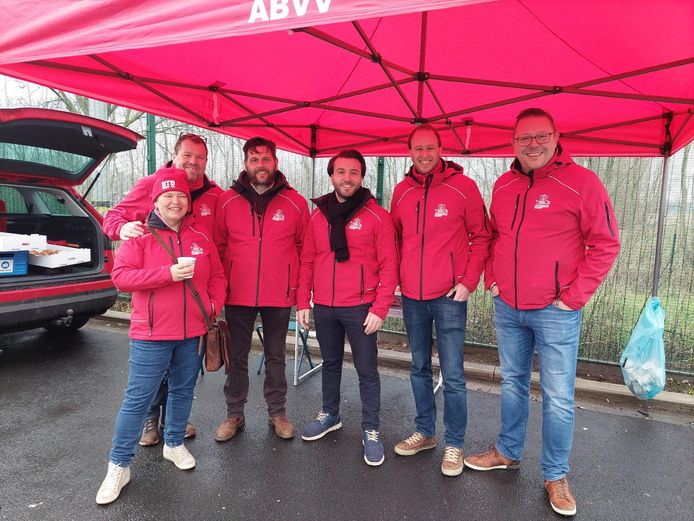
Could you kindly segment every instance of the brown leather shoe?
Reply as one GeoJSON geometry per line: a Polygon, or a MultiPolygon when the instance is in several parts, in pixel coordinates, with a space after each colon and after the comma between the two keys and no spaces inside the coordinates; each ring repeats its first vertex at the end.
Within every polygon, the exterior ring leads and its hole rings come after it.
{"type": "Polygon", "coordinates": [[[195,437],[196,435],[196,430],[195,426],[190,423],[187,423],[186,430],[184,435],[184,439],[190,439],[195,437]]]}
{"type": "Polygon", "coordinates": [[[460,475],[463,471],[463,449],[451,446],[446,446],[445,448],[441,466],[441,471],[444,475],[452,477],[460,475]]]}
{"type": "Polygon", "coordinates": [[[436,447],[437,441],[435,437],[426,437],[418,432],[414,432],[410,437],[397,444],[394,448],[394,450],[398,455],[407,456],[413,455],[423,450],[432,449],[436,447]]]}
{"type": "Polygon", "coordinates": [[[149,446],[157,445],[160,441],[159,418],[149,418],[145,420],[144,426],[141,437],[139,441],[139,445],[144,447],[149,446]]]}
{"type": "Polygon", "coordinates": [[[548,493],[551,507],[558,514],[566,516],[572,516],[576,514],[576,502],[569,486],[567,478],[564,477],[558,480],[550,481],[544,480],[544,486],[548,493]]]}
{"type": "Polygon", "coordinates": [[[219,442],[224,442],[229,440],[235,436],[239,430],[243,429],[245,425],[245,419],[243,415],[238,417],[228,417],[221,423],[216,432],[215,436],[215,440],[219,442]]]}
{"type": "Polygon", "coordinates": [[[286,416],[273,416],[268,418],[268,422],[273,428],[276,435],[281,438],[285,439],[289,439],[293,438],[295,434],[295,430],[294,425],[290,422],[286,416]]]}
{"type": "Polygon", "coordinates": [[[469,456],[464,459],[465,466],[480,471],[486,471],[498,469],[518,469],[520,466],[520,461],[510,459],[499,453],[493,444],[486,452],[479,454],[469,456]]]}

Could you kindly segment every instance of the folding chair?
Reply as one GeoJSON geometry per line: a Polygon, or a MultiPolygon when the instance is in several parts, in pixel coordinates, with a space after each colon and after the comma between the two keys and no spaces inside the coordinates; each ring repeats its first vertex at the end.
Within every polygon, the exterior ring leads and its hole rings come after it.
{"type": "MultiPolygon", "coordinates": [[[[317,365],[313,363],[308,346],[308,331],[298,325],[298,321],[294,320],[289,322],[288,331],[293,331],[295,338],[294,382],[292,383],[296,386],[306,377],[313,373],[322,367],[322,362],[317,365]],[[305,374],[300,374],[301,368],[305,358],[309,365],[309,369],[305,374]],[[302,343],[301,352],[299,355],[298,340],[300,338],[302,343]],[[295,334],[298,328],[299,335],[295,334]]],[[[255,329],[261,343],[264,347],[264,340],[262,332],[263,328],[262,324],[258,324],[255,329]]],[[[257,372],[258,376],[261,372],[265,357],[262,353],[258,365],[257,372]]]]}

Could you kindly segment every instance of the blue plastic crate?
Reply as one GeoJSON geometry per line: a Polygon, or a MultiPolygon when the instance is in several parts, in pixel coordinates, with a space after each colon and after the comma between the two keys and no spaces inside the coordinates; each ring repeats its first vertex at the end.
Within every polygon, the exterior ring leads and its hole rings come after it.
{"type": "Polygon", "coordinates": [[[28,268],[28,251],[13,251],[11,252],[0,252],[0,277],[26,275],[28,268]]]}

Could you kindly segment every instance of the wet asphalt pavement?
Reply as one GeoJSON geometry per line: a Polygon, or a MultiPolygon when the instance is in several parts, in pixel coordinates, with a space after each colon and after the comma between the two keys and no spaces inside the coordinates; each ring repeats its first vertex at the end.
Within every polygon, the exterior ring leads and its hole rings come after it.
{"type": "MultiPolygon", "coordinates": [[[[360,409],[355,371],[345,368],[343,379],[342,429],[312,443],[280,440],[269,430],[262,394],[262,378],[252,372],[245,431],[223,445],[213,441],[214,430],[224,417],[223,373],[206,374],[198,384],[191,420],[198,428],[198,437],[186,443],[198,462],[194,471],[182,472],[161,457],[161,445],[140,450],[131,466],[132,478],[114,504],[100,508],[93,499],[105,474],[113,427],[127,377],[128,338],[121,326],[90,325],[71,337],[63,338],[38,330],[0,337],[0,520],[19,520],[289,520],[560,520],[548,506],[539,470],[540,430],[540,404],[532,403],[525,456],[520,470],[479,473],[467,469],[457,478],[444,477],[439,470],[443,447],[410,457],[398,457],[391,448],[413,430],[414,407],[407,375],[382,375],[381,433],[386,449],[386,462],[379,468],[368,467],[361,458],[360,409]]],[[[577,411],[570,481],[578,501],[578,520],[694,520],[694,428],[585,410],[577,411]]],[[[478,452],[494,439],[498,431],[499,398],[495,394],[469,392],[469,416],[465,450],[478,452]]],[[[315,376],[288,392],[288,416],[300,427],[312,421],[320,406],[320,376],[315,376]]]]}

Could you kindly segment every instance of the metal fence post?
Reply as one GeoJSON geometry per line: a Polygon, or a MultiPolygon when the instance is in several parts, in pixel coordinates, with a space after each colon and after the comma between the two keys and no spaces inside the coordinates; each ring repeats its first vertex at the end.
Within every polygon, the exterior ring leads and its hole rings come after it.
{"type": "Polygon", "coordinates": [[[147,173],[150,174],[156,171],[156,147],[155,116],[148,113],[146,119],[147,160],[147,173]]]}

